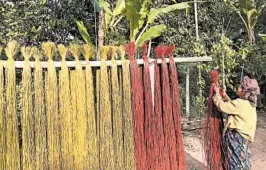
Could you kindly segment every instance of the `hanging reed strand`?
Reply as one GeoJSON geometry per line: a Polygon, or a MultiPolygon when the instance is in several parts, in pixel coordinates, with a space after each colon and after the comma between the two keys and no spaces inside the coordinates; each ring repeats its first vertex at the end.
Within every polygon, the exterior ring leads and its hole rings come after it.
{"type": "Polygon", "coordinates": [[[167,147],[169,155],[170,164],[170,168],[173,169],[178,169],[177,165],[176,150],[176,141],[174,125],[173,119],[172,108],[171,97],[170,88],[169,75],[168,70],[168,66],[165,59],[166,48],[165,46],[161,46],[163,52],[162,53],[162,90],[163,106],[163,117],[165,140],[165,146],[167,147]]]}
{"type": "Polygon", "coordinates": [[[100,150],[101,152],[100,148],[101,144],[100,146],[100,77],[101,77],[100,73],[100,69],[97,69],[96,72],[96,101],[97,99],[96,103],[97,101],[96,105],[97,109],[96,107],[96,123],[98,144],[98,148],[99,165],[100,167],[100,150]]]}
{"type": "MultiPolygon", "coordinates": [[[[77,87],[77,83],[76,79],[77,75],[77,71],[75,70],[71,70],[70,73],[70,87],[71,101],[71,105],[72,121],[72,134],[73,140],[72,142],[74,146],[73,147],[73,152],[72,154],[74,159],[73,160],[74,162],[75,157],[74,152],[75,152],[75,148],[74,148],[76,143],[75,139],[76,133],[75,135],[76,126],[75,128],[76,119],[75,121],[76,117],[76,116],[78,112],[77,111],[77,95],[76,91],[77,87]]],[[[73,161],[73,166],[75,170],[76,165],[75,165],[73,161]]]]}
{"type": "Polygon", "coordinates": [[[46,85],[46,100],[47,126],[47,135],[48,143],[47,141],[48,149],[48,153],[49,169],[60,169],[60,147],[59,134],[58,101],[58,96],[57,81],[56,70],[54,65],[53,58],[55,54],[55,48],[56,48],[55,44],[51,42],[47,42],[42,44],[42,48],[45,54],[48,58],[48,71],[46,85]]]}
{"type": "Polygon", "coordinates": [[[135,148],[134,144],[133,123],[133,119],[131,107],[131,89],[130,80],[129,63],[125,58],[125,51],[123,46],[122,45],[119,49],[120,54],[122,59],[122,89],[123,103],[122,103],[124,122],[124,168],[128,170],[135,170],[136,168],[135,158],[134,149],[135,148]]]}
{"type": "Polygon", "coordinates": [[[154,106],[156,118],[157,134],[157,138],[159,151],[158,162],[158,166],[157,168],[158,170],[163,169],[170,169],[170,165],[168,153],[168,150],[165,144],[164,129],[163,124],[162,101],[161,82],[161,70],[158,64],[158,60],[162,55],[162,50],[160,47],[156,47],[154,51],[155,51],[155,55],[154,72],[154,80],[155,84],[154,85],[154,106]]]}
{"type": "Polygon", "coordinates": [[[145,117],[145,123],[144,121],[145,127],[145,139],[147,154],[147,169],[152,170],[156,169],[158,161],[158,149],[156,135],[155,117],[153,107],[151,82],[150,71],[149,62],[147,56],[147,46],[145,43],[142,47],[142,56],[144,63],[144,74],[143,78],[144,92],[144,99],[145,103],[144,107],[145,117]]]}
{"type": "Polygon", "coordinates": [[[47,149],[47,139],[46,141],[47,133],[47,121],[44,104],[44,97],[43,76],[43,72],[41,64],[42,55],[40,51],[36,48],[34,48],[33,51],[33,55],[35,59],[34,83],[34,91],[35,89],[34,96],[34,104],[35,124],[35,143],[36,159],[35,157],[36,162],[35,166],[36,170],[39,170],[48,169],[48,159],[47,154],[48,156],[47,149]]]}
{"type": "Polygon", "coordinates": [[[5,150],[6,156],[5,162],[6,160],[6,169],[19,170],[20,168],[20,160],[19,141],[18,124],[16,98],[16,80],[15,63],[13,58],[17,53],[19,50],[19,45],[16,41],[12,41],[7,44],[5,51],[8,58],[7,62],[6,73],[6,146],[5,150]]]}
{"type": "Polygon", "coordinates": [[[85,56],[86,64],[85,72],[86,84],[85,82],[86,88],[86,96],[87,116],[87,139],[88,145],[87,143],[88,151],[88,160],[87,158],[88,164],[88,169],[99,169],[99,164],[98,139],[97,132],[96,119],[95,108],[94,104],[95,104],[94,96],[94,92],[93,79],[92,70],[89,59],[93,56],[94,51],[92,47],[89,45],[84,45],[83,48],[83,55],[85,56]]]}
{"type": "Polygon", "coordinates": [[[64,45],[60,44],[58,47],[59,52],[62,59],[62,65],[61,70],[59,74],[59,102],[60,110],[59,114],[61,131],[61,152],[62,156],[61,159],[62,169],[67,170],[69,170],[74,169],[73,156],[73,135],[72,137],[73,129],[72,124],[73,116],[71,106],[70,84],[69,75],[69,71],[66,63],[66,59],[68,50],[64,45]]]}
{"type": "Polygon", "coordinates": [[[115,164],[115,169],[123,169],[124,165],[123,158],[123,127],[122,112],[122,108],[121,106],[122,100],[119,87],[118,74],[118,70],[115,58],[117,50],[117,47],[110,47],[111,54],[112,58],[111,75],[111,92],[112,106],[113,126],[113,140],[114,144],[115,164]]]}
{"type": "MultiPolygon", "coordinates": [[[[2,60],[0,60],[0,147],[0,169],[6,169],[5,166],[5,153],[6,155],[5,148],[5,142],[6,134],[5,119],[5,115],[4,100],[5,102],[4,93],[4,71],[3,67],[2,60]]],[[[0,57],[1,55],[3,49],[4,48],[0,47],[0,57]]]]}
{"type": "Polygon", "coordinates": [[[106,62],[105,60],[107,57],[108,47],[102,47],[101,50],[101,54],[100,79],[100,106],[99,104],[100,110],[99,108],[100,114],[100,164],[100,168],[103,169],[107,170],[111,170],[115,169],[114,160],[113,140],[112,135],[112,125],[111,106],[109,90],[109,86],[108,73],[106,62]]]}
{"type": "Polygon", "coordinates": [[[186,170],[185,157],[184,147],[183,142],[182,136],[181,117],[180,95],[178,84],[178,75],[176,65],[172,54],[175,48],[175,46],[173,45],[167,47],[167,54],[169,57],[170,61],[170,65],[169,70],[170,68],[171,89],[172,105],[173,116],[175,129],[176,139],[177,156],[178,168],[180,170],[186,170]]]}
{"type": "Polygon", "coordinates": [[[76,45],[71,45],[70,48],[71,53],[72,53],[75,58],[76,80],[76,87],[75,92],[76,90],[77,104],[77,113],[78,114],[74,115],[73,121],[74,120],[74,150],[74,164],[77,169],[81,170],[88,169],[85,167],[89,166],[85,163],[87,162],[86,158],[87,152],[86,154],[87,148],[87,143],[86,136],[87,126],[86,117],[87,119],[86,112],[86,98],[85,93],[86,95],[85,82],[85,77],[83,69],[82,71],[82,66],[79,60],[81,50],[80,46],[76,45]]]}
{"type": "Polygon", "coordinates": [[[219,78],[219,74],[217,71],[213,70],[211,73],[211,82],[212,82],[209,93],[208,102],[208,106],[204,123],[204,127],[203,131],[204,137],[203,147],[204,145],[205,162],[207,165],[206,169],[211,170],[216,170],[227,169],[226,164],[227,166],[227,160],[223,160],[222,157],[223,152],[222,143],[222,136],[224,127],[223,126],[223,119],[222,115],[214,104],[212,99],[214,95],[214,88],[219,82],[218,83],[219,78]]]}
{"type": "Polygon", "coordinates": [[[23,47],[22,46],[21,51],[24,57],[24,62],[22,76],[22,129],[22,158],[23,162],[22,165],[23,169],[31,170],[35,170],[35,161],[34,130],[35,132],[34,121],[32,104],[31,76],[30,59],[32,55],[32,48],[30,47],[23,47]]]}
{"type": "Polygon", "coordinates": [[[145,144],[144,127],[144,112],[143,95],[143,91],[142,76],[141,71],[136,60],[134,59],[134,55],[136,50],[135,43],[133,42],[128,43],[125,48],[127,54],[130,58],[130,68],[131,80],[132,108],[134,123],[134,133],[135,149],[136,169],[139,170],[145,170],[146,168],[146,148],[145,144]]]}

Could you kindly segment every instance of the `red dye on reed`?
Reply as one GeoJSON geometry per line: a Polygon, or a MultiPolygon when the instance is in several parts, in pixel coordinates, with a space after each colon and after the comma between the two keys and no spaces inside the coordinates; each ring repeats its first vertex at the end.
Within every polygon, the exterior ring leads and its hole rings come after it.
{"type": "Polygon", "coordinates": [[[151,81],[149,63],[147,56],[147,46],[145,43],[142,47],[142,56],[144,63],[144,74],[143,78],[144,90],[144,103],[145,117],[145,131],[147,158],[147,169],[150,170],[155,170],[157,167],[158,159],[158,155],[159,151],[157,145],[156,132],[155,117],[153,107],[151,81]]]}
{"type": "Polygon", "coordinates": [[[176,140],[174,124],[173,119],[172,105],[170,88],[169,75],[168,70],[168,66],[165,59],[165,56],[167,48],[166,46],[161,46],[162,50],[162,93],[163,109],[163,122],[164,128],[165,142],[165,146],[167,147],[169,155],[170,165],[170,169],[173,170],[177,170],[178,168],[177,162],[176,147],[176,140]]]}
{"type": "Polygon", "coordinates": [[[169,45],[166,52],[169,57],[170,63],[170,68],[171,88],[172,106],[174,122],[176,138],[177,158],[178,166],[178,170],[185,170],[186,168],[185,160],[185,156],[183,142],[182,136],[181,121],[181,113],[180,98],[180,94],[178,84],[178,75],[176,67],[172,53],[174,52],[175,46],[176,45],[171,45],[170,47],[169,45]]]}
{"type": "Polygon", "coordinates": [[[159,151],[157,169],[160,170],[166,170],[170,169],[170,165],[167,146],[165,142],[164,131],[163,123],[162,102],[161,75],[160,68],[158,64],[157,59],[162,56],[162,49],[159,45],[159,47],[156,47],[154,51],[155,53],[154,72],[154,103],[155,121],[157,129],[157,142],[159,151]]]}
{"type": "MultiPolygon", "coordinates": [[[[208,107],[206,115],[206,119],[204,125],[204,145],[205,157],[205,161],[207,165],[207,169],[212,170],[222,170],[223,168],[222,149],[222,142],[223,124],[222,115],[217,109],[213,103],[214,88],[216,84],[218,84],[219,75],[217,71],[212,71],[211,74],[212,84],[209,93],[208,103],[208,107]]],[[[220,92],[221,94],[222,90],[222,88],[220,92]]]]}
{"type": "Polygon", "coordinates": [[[125,46],[125,49],[127,54],[130,58],[130,68],[131,80],[132,110],[134,122],[134,130],[135,150],[136,166],[138,170],[145,170],[146,168],[146,149],[145,145],[144,128],[144,114],[143,93],[143,86],[142,81],[141,70],[138,66],[138,62],[134,59],[134,55],[136,50],[135,43],[131,42],[125,46]]]}

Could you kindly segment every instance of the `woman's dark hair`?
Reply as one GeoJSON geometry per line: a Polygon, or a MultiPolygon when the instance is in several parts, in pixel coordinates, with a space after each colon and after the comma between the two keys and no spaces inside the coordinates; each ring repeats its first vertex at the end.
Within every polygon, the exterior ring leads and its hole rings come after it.
{"type": "Polygon", "coordinates": [[[247,76],[252,79],[253,78],[255,78],[252,73],[251,73],[246,70],[244,70],[243,73],[243,77],[247,76]]]}

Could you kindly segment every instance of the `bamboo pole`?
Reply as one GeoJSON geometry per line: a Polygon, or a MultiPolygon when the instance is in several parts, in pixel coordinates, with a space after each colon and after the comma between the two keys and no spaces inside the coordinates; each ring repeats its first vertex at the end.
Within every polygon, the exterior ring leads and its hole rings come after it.
{"type": "MultiPolygon", "coordinates": [[[[213,60],[211,59],[213,58],[205,56],[207,57],[178,57],[174,58],[174,61],[177,63],[185,63],[204,62],[209,62],[213,60]]],[[[22,69],[24,64],[24,62],[22,61],[15,61],[15,67],[19,69],[22,69]]],[[[90,61],[91,68],[92,67],[100,67],[101,62],[99,61],[90,61]]],[[[70,68],[75,68],[75,61],[67,61],[66,63],[69,69],[70,68]]],[[[58,68],[62,67],[62,62],[60,61],[55,61],[53,62],[55,67],[58,68]]],[[[48,68],[48,62],[41,62],[42,68],[48,68]]],[[[108,67],[112,66],[112,61],[110,60],[106,61],[105,62],[108,67]]],[[[86,66],[87,62],[83,60],[80,61],[82,67],[84,67],[86,66]]],[[[137,63],[140,65],[143,65],[143,59],[137,59],[137,63]]],[[[122,60],[116,60],[118,66],[121,66],[122,64],[122,60]]],[[[30,62],[31,69],[35,67],[35,63],[34,62],[30,62]]],[[[154,59],[149,59],[149,61],[150,65],[154,63],[154,59]]],[[[7,61],[2,61],[4,67],[8,66],[7,65],[7,61]]],[[[162,63],[162,59],[158,59],[158,64],[160,64],[162,63]]],[[[169,63],[169,58],[166,58],[166,62],[169,63]]]]}

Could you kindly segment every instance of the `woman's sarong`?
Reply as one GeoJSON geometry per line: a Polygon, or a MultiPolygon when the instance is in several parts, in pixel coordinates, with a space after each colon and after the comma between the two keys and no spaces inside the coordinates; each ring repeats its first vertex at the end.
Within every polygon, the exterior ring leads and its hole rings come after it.
{"type": "Polygon", "coordinates": [[[251,168],[250,158],[251,158],[250,146],[251,142],[240,135],[237,131],[228,129],[225,134],[224,139],[224,140],[225,168],[227,170],[250,170],[251,168]]]}

